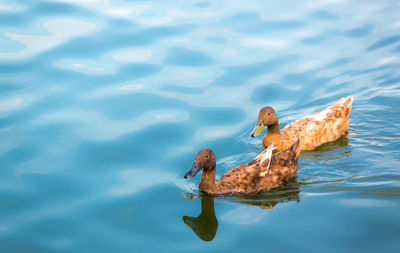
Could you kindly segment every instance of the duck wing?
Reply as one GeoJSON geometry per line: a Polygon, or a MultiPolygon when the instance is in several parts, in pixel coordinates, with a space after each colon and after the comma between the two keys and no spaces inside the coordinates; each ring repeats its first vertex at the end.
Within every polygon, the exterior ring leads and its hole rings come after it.
{"type": "MultiPolygon", "coordinates": [[[[251,194],[255,193],[255,187],[260,179],[259,175],[261,171],[261,167],[260,166],[262,158],[264,158],[263,162],[268,164],[268,160],[271,160],[272,150],[270,155],[266,148],[265,150],[256,157],[251,161],[245,164],[240,165],[226,172],[216,183],[217,188],[221,192],[218,194],[233,194],[237,193],[241,194],[243,193],[247,194],[251,194]],[[269,158],[265,159],[264,156],[269,156],[269,158]]],[[[268,167],[265,169],[268,170],[268,167]]]]}
{"type": "Polygon", "coordinates": [[[275,148],[271,145],[250,162],[234,168],[225,173],[223,177],[220,180],[216,181],[216,187],[218,190],[218,194],[230,194],[234,195],[249,194],[254,194],[260,191],[274,188],[286,182],[291,178],[297,174],[297,159],[300,152],[300,139],[297,139],[290,148],[272,155],[272,152],[275,148]]]}
{"type": "Polygon", "coordinates": [[[292,145],[292,146],[285,150],[277,153],[272,156],[270,168],[271,172],[266,176],[260,178],[256,187],[257,192],[271,189],[279,186],[288,182],[297,174],[298,162],[298,157],[300,153],[301,147],[301,140],[297,139],[292,145]]]}
{"type": "Polygon", "coordinates": [[[353,98],[353,97],[342,98],[334,105],[323,110],[293,122],[281,130],[281,134],[285,136],[286,138],[294,141],[299,137],[302,141],[302,150],[310,150],[326,142],[332,141],[337,139],[345,133],[349,125],[349,119],[353,98]]]}

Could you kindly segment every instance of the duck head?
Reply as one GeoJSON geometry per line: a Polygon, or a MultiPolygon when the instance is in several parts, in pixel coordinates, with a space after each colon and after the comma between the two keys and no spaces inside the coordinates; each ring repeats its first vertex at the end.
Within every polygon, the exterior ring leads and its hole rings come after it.
{"type": "Polygon", "coordinates": [[[216,159],[214,154],[212,150],[208,149],[203,149],[197,153],[196,157],[193,163],[192,167],[184,176],[184,178],[191,178],[195,176],[200,170],[204,170],[206,172],[211,170],[215,170],[216,163],[216,159]]]}
{"type": "Polygon", "coordinates": [[[259,112],[257,124],[253,130],[251,134],[251,137],[255,137],[259,136],[262,132],[265,126],[271,126],[277,124],[278,122],[277,116],[275,110],[271,107],[263,107],[259,112]]]}

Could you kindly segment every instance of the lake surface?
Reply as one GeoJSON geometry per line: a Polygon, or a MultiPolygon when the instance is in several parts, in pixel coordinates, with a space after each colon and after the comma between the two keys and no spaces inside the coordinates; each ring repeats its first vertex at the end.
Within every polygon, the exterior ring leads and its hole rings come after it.
{"type": "Polygon", "coordinates": [[[400,252],[400,4],[395,1],[239,1],[110,1],[104,0],[66,1],[0,1],[0,252],[332,252],[400,252]],[[298,175],[290,184],[251,199],[212,198],[199,194],[197,186],[201,175],[186,181],[182,176],[189,169],[198,150],[210,147],[216,154],[218,176],[235,166],[250,160],[263,150],[260,137],[253,139],[249,136],[261,107],[268,105],[276,109],[282,127],[292,121],[322,109],[349,95],[355,96],[348,135],[300,156],[298,175]]]}

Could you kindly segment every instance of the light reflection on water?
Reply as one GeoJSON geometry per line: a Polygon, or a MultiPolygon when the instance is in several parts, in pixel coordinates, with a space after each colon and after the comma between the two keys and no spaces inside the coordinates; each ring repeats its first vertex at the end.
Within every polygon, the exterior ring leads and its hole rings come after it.
{"type": "Polygon", "coordinates": [[[257,250],[308,252],[331,249],[335,252],[397,252],[400,223],[398,213],[400,190],[399,97],[400,37],[399,4],[392,1],[267,1],[244,2],[240,1],[120,1],[94,0],[76,1],[52,0],[34,2],[21,0],[0,2],[0,201],[0,252],[117,251],[189,252],[206,250],[211,252],[257,250]],[[355,97],[348,136],[300,155],[298,177],[288,185],[252,199],[207,198],[197,192],[199,177],[187,182],[182,177],[199,149],[212,148],[217,156],[217,176],[253,158],[262,150],[261,139],[249,139],[260,106],[271,105],[277,110],[281,128],[292,121],[324,108],[349,94],[355,97]]]}

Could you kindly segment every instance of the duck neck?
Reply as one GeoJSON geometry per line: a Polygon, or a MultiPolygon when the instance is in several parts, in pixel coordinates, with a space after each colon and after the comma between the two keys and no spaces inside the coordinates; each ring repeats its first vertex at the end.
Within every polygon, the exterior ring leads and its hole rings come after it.
{"type": "Polygon", "coordinates": [[[279,123],[277,122],[273,124],[268,126],[267,133],[268,134],[277,135],[275,134],[280,134],[279,123]]]}
{"type": "Polygon", "coordinates": [[[206,170],[203,170],[202,177],[200,182],[199,187],[203,192],[207,193],[211,193],[211,194],[215,192],[215,164],[214,167],[206,170]]]}

